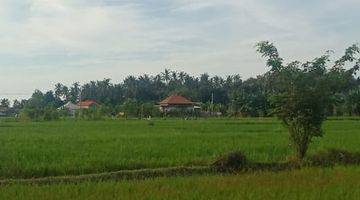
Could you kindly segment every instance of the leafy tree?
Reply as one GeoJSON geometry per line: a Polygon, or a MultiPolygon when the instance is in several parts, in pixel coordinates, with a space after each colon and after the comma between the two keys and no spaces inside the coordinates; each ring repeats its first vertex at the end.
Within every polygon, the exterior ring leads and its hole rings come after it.
{"type": "MultiPolygon", "coordinates": [[[[350,51],[346,50],[346,55],[336,62],[332,69],[328,70],[329,60],[329,55],[327,54],[308,62],[302,64],[297,61],[285,65],[276,48],[272,43],[265,41],[257,44],[257,51],[267,58],[267,66],[271,67],[270,72],[270,80],[273,85],[271,96],[271,102],[274,108],[274,112],[283,122],[289,131],[291,141],[294,147],[297,158],[301,160],[305,157],[309,145],[314,137],[320,137],[323,135],[322,124],[326,117],[326,110],[332,99],[332,95],[337,87],[343,87],[344,84],[340,81],[334,81],[332,71],[336,70],[345,71],[342,67],[346,61],[353,62],[353,55],[357,52],[359,52],[357,48],[354,48],[350,51]]],[[[354,67],[346,71],[348,73],[354,73],[358,68],[356,64],[354,67]]],[[[337,75],[337,80],[342,80],[337,75]]]]}
{"type": "Polygon", "coordinates": [[[79,83],[80,82],[75,82],[75,84],[74,82],[70,88],[70,98],[69,100],[73,103],[75,103],[79,101],[81,91],[81,87],[79,83]]]}
{"type": "Polygon", "coordinates": [[[350,109],[350,114],[354,113],[356,115],[360,116],[360,85],[355,88],[349,91],[348,100],[347,104],[349,105],[350,109]]]}
{"type": "Polygon", "coordinates": [[[5,98],[1,100],[0,105],[1,107],[8,108],[10,107],[10,101],[7,99],[5,98]]]}
{"type": "Polygon", "coordinates": [[[149,102],[141,104],[140,109],[140,115],[142,118],[147,117],[156,117],[160,116],[160,112],[159,108],[154,105],[153,103],[149,102]]]}
{"type": "Polygon", "coordinates": [[[55,96],[54,96],[52,91],[49,91],[44,94],[40,91],[39,90],[35,90],[30,99],[25,102],[20,103],[24,105],[22,111],[21,109],[20,117],[23,118],[39,121],[44,120],[55,120],[59,118],[59,116],[55,106],[57,101],[55,96]]]}
{"type": "Polygon", "coordinates": [[[139,112],[139,108],[138,103],[136,100],[132,99],[128,99],[123,103],[122,108],[122,109],[125,114],[125,116],[126,118],[131,117],[138,117],[139,112]]]}
{"type": "Polygon", "coordinates": [[[161,75],[166,84],[169,84],[170,78],[170,73],[171,73],[169,69],[165,69],[163,73],[161,75]]]}
{"type": "Polygon", "coordinates": [[[15,109],[19,109],[23,108],[23,106],[22,102],[18,101],[20,100],[15,99],[13,102],[13,108],[15,109]]]}

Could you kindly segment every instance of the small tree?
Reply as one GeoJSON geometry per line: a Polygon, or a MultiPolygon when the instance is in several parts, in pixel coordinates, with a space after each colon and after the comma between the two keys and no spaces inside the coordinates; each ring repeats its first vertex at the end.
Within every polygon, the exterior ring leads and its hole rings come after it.
{"type": "MultiPolygon", "coordinates": [[[[265,41],[257,44],[257,51],[267,58],[267,65],[271,67],[269,80],[271,87],[269,90],[270,100],[274,109],[274,113],[278,116],[289,130],[290,139],[294,147],[297,159],[301,160],[305,157],[308,147],[314,137],[320,137],[323,135],[322,124],[326,117],[326,110],[331,102],[333,94],[342,82],[338,81],[334,81],[334,71],[344,71],[342,67],[346,61],[356,61],[355,56],[359,51],[356,45],[347,49],[345,55],[340,60],[336,61],[334,66],[330,69],[326,68],[329,63],[329,54],[325,55],[303,64],[297,61],[284,65],[283,60],[280,56],[276,48],[272,43],[265,41]]],[[[347,71],[353,74],[358,68],[359,60],[354,67],[347,71]]]]}
{"type": "Polygon", "coordinates": [[[138,116],[139,114],[139,106],[137,101],[133,99],[128,99],[123,103],[122,107],[122,111],[126,114],[125,115],[126,118],[131,117],[140,117],[138,116]]]}

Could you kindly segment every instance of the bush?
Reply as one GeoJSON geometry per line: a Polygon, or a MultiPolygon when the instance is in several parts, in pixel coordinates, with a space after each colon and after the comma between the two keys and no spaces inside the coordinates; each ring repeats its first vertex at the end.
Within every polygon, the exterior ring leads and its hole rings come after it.
{"type": "Polygon", "coordinates": [[[149,103],[144,103],[140,105],[140,109],[139,113],[140,117],[145,118],[149,117],[149,116],[153,117],[157,117],[161,116],[160,109],[157,107],[156,107],[154,103],[148,102],[149,103]]]}
{"type": "Polygon", "coordinates": [[[58,120],[60,116],[59,112],[53,107],[49,106],[42,108],[26,108],[22,109],[19,115],[20,120],[23,121],[45,121],[58,120]]]}
{"type": "Polygon", "coordinates": [[[125,113],[125,118],[132,117],[138,117],[140,112],[140,110],[139,105],[137,101],[133,99],[127,99],[123,104],[121,107],[121,111],[125,113]]]}
{"type": "Polygon", "coordinates": [[[76,112],[78,118],[88,120],[101,120],[107,117],[110,117],[110,114],[107,107],[101,106],[100,106],[96,108],[91,108],[78,110],[77,114],[76,112]]]}
{"type": "Polygon", "coordinates": [[[360,153],[353,153],[345,150],[337,149],[329,149],[327,150],[321,151],[314,155],[310,157],[310,163],[311,165],[320,166],[332,166],[338,164],[344,164],[342,165],[351,164],[360,164],[360,153]]]}
{"type": "Polygon", "coordinates": [[[221,171],[230,171],[239,170],[243,168],[247,165],[247,161],[246,157],[242,152],[238,151],[234,152],[232,152],[226,155],[222,156],[215,161],[212,165],[214,167],[218,170],[221,171]]]}
{"type": "Polygon", "coordinates": [[[59,118],[59,112],[55,109],[51,107],[47,107],[44,109],[43,120],[47,121],[56,120],[60,119],[59,118]]]}

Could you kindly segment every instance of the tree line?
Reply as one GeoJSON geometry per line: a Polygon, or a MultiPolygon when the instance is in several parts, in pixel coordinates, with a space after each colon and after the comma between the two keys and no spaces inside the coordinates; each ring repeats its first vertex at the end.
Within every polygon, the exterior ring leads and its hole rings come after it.
{"type": "MultiPolygon", "coordinates": [[[[129,76],[120,83],[112,83],[110,79],[106,79],[98,81],[91,81],[82,85],[76,82],[71,85],[67,85],[60,83],[56,84],[53,90],[43,92],[36,89],[29,100],[14,101],[11,111],[15,114],[19,114],[21,110],[25,110],[30,118],[37,118],[44,115],[46,111],[51,112],[67,102],[77,103],[81,100],[89,99],[93,99],[97,101],[102,105],[104,112],[110,115],[115,115],[119,112],[123,111],[129,114],[134,115],[152,114],[156,110],[152,109],[155,104],[169,95],[175,93],[185,96],[195,102],[201,103],[201,111],[207,111],[220,112],[223,116],[246,117],[270,116],[274,115],[274,106],[271,99],[275,90],[276,80],[272,70],[253,78],[243,79],[237,74],[224,77],[218,76],[211,76],[205,73],[198,76],[194,76],[182,71],[176,71],[165,69],[164,72],[154,75],[129,76]]],[[[343,67],[339,67],[341,61],[338,60],[337,68],[330,70],[327,76],[331,76],[324,84],[331,86],[331,99],[325,110],[327,116],[360,115],[360,79],[356,76],[354,68],[347,70],[343,67]]],[[[328,62],[329,56],[309,62],[305,63],[300,66],[311,71],[311,62],[328,62]]],[[[10,102],[6,99],[0,100],[0,107],[10,107],[10,102]]],[[[296,61],[288,64],[288,68],[299,68],[300,62],[296,61]]],[[[267,66],[273,65],[280,61],[272,60],[268,60],[267,66]]],[[[349,54],[350,48],[342,59],[351,59],[349,54]]]]}

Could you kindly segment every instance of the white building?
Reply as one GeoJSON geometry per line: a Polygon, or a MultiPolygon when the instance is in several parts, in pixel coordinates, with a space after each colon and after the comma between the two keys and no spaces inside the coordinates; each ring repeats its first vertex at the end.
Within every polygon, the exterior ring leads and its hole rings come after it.
{"type": "Polygon", "coordinates": [[[71,103],[73,102],[69,102],[65,104],[64,105],[58,108],[58,110],[68,110],[71,115],[74,116],[75,116],[76,110],[79,109],[79,106],[75,104],[71,103]]]}

